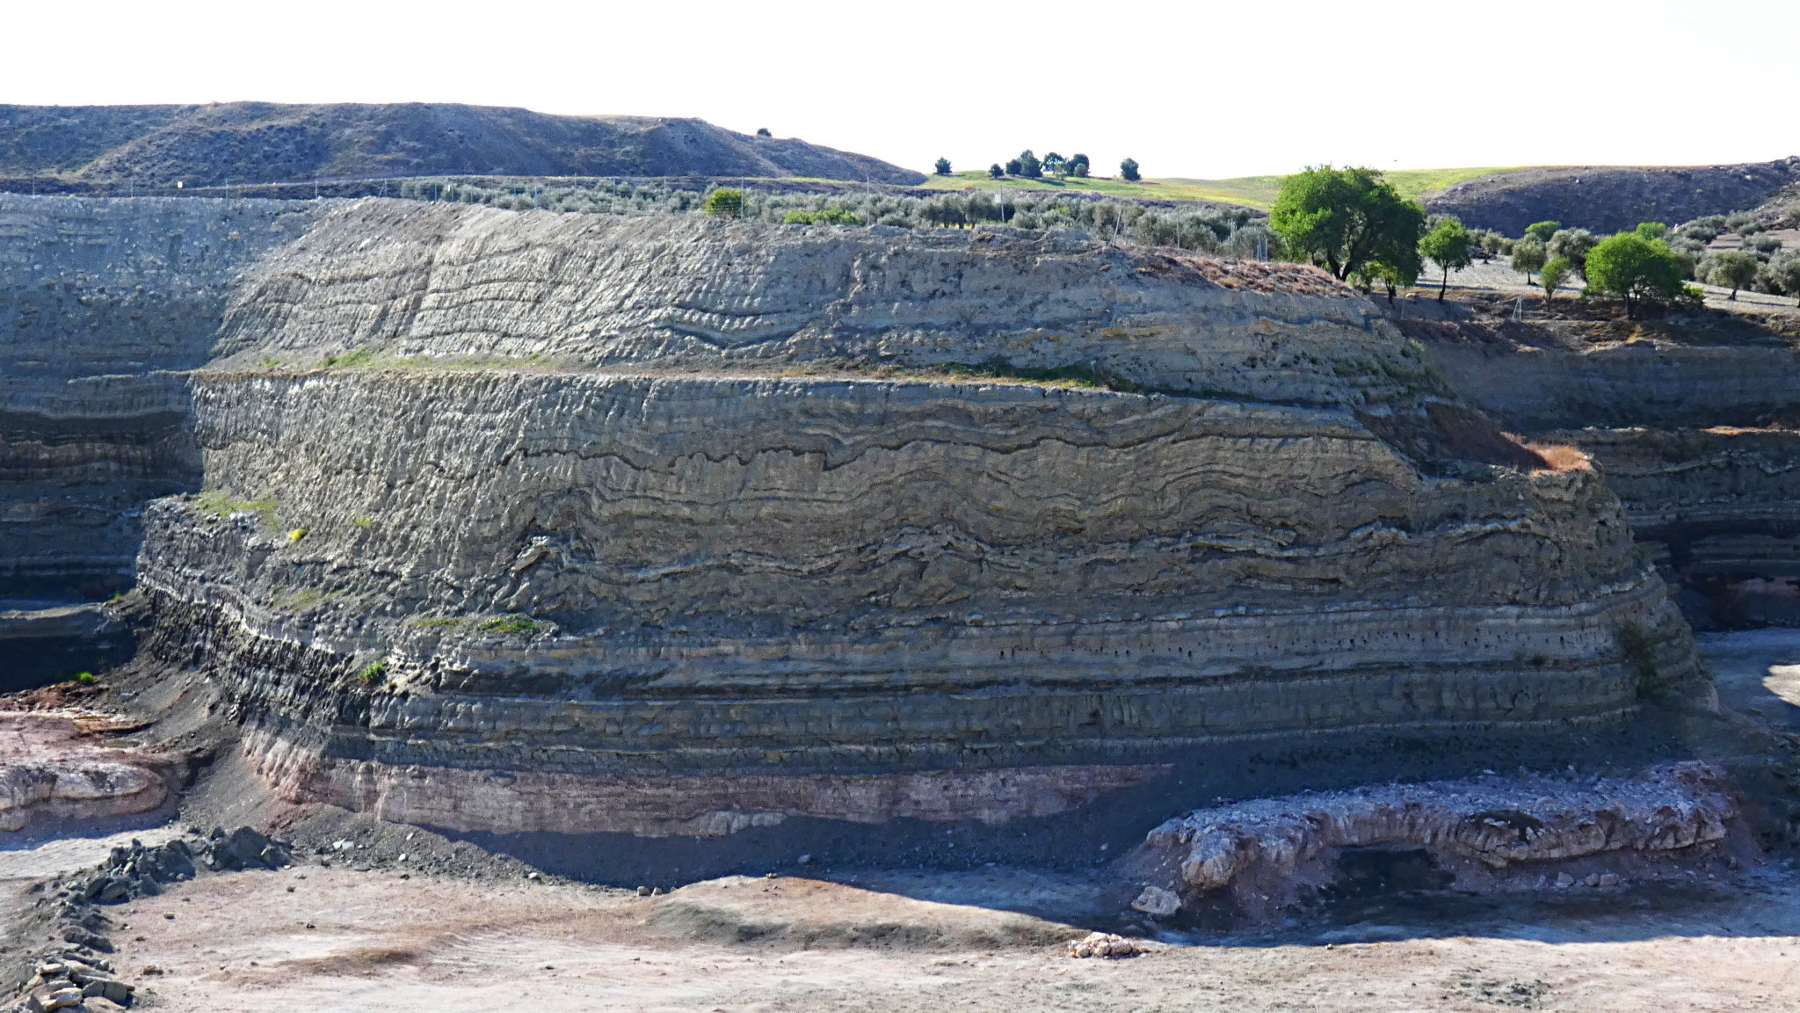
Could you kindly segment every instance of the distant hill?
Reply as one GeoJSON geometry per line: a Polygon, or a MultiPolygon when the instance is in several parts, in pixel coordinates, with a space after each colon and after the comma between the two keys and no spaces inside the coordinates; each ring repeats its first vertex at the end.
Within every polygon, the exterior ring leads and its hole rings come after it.
{"type": "Polygon", "coordinates": [[[1620,231],[1650,220],[1676,224],[1702,216],[1750,209],[1763,203],[1788,186],[1800,181],[1800,156],[1766,163],[1686,167],[1573,167],[1518,170],[1461,183],[1426,198],[1428,211],[1455,214],[1468,225],[1492,229],[1516,237],[1533,221],[1552,220],[1598,232],[1620,231]]]}
{"type": "Polygon", "coordinates": [[[52,177],[74,182],[167,186],[179,180],[191,185],[458,174],[500,174],[524,176],[672,176],[809,177],[903,184],[922,183],[924,176],[877,159],[792,139],[742,135],[696,119],[552,116],[522,109],[443,104],[301,105],[232,103],[188,106],[0,106],[0,177],[52,177]]]}
{"type": "MultiPolygon", "coordinates": [[[[1800,157],[1765,163],[1695,167],[1542,167],[1387,170],[1384,174],[1403,196],[1422,201],[1430,212],[1455,214],[1472,227],[1491,228],[1516,237],[1532,222],[1550,219],[1600,232],[1619,231],[1651,219],[1676,224],[1706,215],[1753,209],[1779,198],[1785,187],[1800,186],[1800,157]]],[[[964,172],[949,176],[931,176],[924,186],[932,189],[1035,190],[1165,202],[1193,201],[1239,205],[1265,211],[1274,203],[1282,177],[1275,175],[1215,179],[1147,178],[1134,184],[1112,177],[1023,179],[1014,176],[991,180],[986,172],[964,172]]]]}
{"type": "MultiPolygon", "coordinates": [[[[1214,179],[1148,178],[1134,183],[1115,177],[1048,177],[1041,179],[1006,177],[995,181],[984,170],[930,177],[925,185],[932,189],[1020,189],[1089,194],[1125,199],[1172,202],[1185,201],[1235,205],[1267,211],[1276,198],[1282,175],[1266,175],[1214,179]]],[[[1488,167],[1455,169],[1391,170],[1384,174],[1403,196],[1415,199],[1466,180],[1519,171],[1507,168],[1488,167]]]]}

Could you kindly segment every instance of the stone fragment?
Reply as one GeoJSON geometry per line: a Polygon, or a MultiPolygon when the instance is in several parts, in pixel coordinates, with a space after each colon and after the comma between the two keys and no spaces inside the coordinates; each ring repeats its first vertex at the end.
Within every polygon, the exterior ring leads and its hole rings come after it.
{"type": "Polygon", "coordinates": [[[1179,897],[1172,891],[1153,885],[1146,885],[1131,905],[1133,909],[1158,918],[1168,917],[1179,911],[1181,904],[1179,897]]]}

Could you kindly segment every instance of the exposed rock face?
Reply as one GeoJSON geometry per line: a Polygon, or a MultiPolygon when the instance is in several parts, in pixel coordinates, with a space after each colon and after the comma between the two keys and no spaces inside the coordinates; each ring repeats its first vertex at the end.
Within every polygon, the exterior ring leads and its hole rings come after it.
{"type": "Polygon", "coordinates": [[[97,745],[80,735],[76,722],[60,717],[13,714],[0,716],[0,832],[15,832],[38,820],[65,823],[107,819],[158,809],[168,797],[167,764],[152,756],[97,745]]]}
{"type": "Polygon", "coordinates": [[[33,198],[0,195],[0,439],[0,599],[68,599],[105,595],[128,585],[139,543],[141,507],[151,498],[198,486],[200,461],[187,429],[190,414],[185,378],[176,373],[208,362],[236,272],[253,258],[299,234],[312,211],[299,203],[33,198]]]}
{"type": "Polygon", "coordinates": [[[1408,322],[1408,330],[1422,339],[1428,356],[1459,391],[1507,425],[1546,441],[1574,445],[1586,452],[1624,503],[1632,529],[1668,577],[1684,587],[1683,607],[1698,624],[1725,626],[1800,622],[1800,600],[1795,584],[1800,556],[1800,509],[1794,506],[1800,451],[1792,421],[1800,416],[1800,340],[1774,326],[1695,315],[1655,321],[1649,335],[1623,342],[1611,333],[1583,333],[1592,323],[1557,321],[1523,327],[1464,314],[1447,324],[1408,322]]]}
{"type": "Polygon", "coordinates": [[[1369,731],[1508,730],[1611,717],[1633,707],[1647,666],[1676,686],[1695,678],[1691,640],[1653,571],[1637,561],[1616,500],[1588,469],[1550,469],[1464,406],[1372,306],[1313,271],[1136,253],[1068,237],[751,227],[688,217],[610,219],[368,201],[332,207],[301,240],[268,254],[231,293],[213,365],[190,377],[192,432],[207,493],[152,505],[138,573],[154,614],[145,649],[173,665],[201,660],[220,683],[257,765],[283,792],[460,830],[721,834],[801,815],[862,821],[1014,818],[1055,813],[1153,777],[1195,745],[1369,731]],[[1027,380],[1098,375],[1113,389],[1027,380]]]}
{"type": "MultiPolygon", "coordinates": [[[[1700,763],[1681,763],[1652,769],[1640,778],[1565,779],[1534,777],[1432,782],[1253,800],[1179,816],[1152,831],[1133,863],[1151,877],[1169,881],[1144,891],[1153,903],[1172,891],[1190,905],[1225,898],[1245,914],[1261,915],[1294,903],[1305,891],[1330,884],[1347,849],[1423,849],[1459,890],[1539,889],[1553,880],[1573,885],[1572,868],[1611,886],[1625,873],[1635,878],[1678,872],[1718,850],[1739,815],[1722,771],[1700,763]],[[1589,872],[1596,861],[1604,863],[1607,873],[1589,872]]],[[[1177,914],[1162,905],[1162,918],[1177,914]]]]}

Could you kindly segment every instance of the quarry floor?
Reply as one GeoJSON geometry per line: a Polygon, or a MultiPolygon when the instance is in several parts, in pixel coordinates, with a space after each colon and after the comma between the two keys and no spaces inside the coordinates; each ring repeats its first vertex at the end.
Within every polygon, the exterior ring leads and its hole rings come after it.
{"type": "MultiPolygon", "coordinates": [[[[642,1010],[1417,1010],[1800,1010],[1800,869],[1783,857],[1731,877],[1635,887],[1624,893],[1568,892],[1535,899],[1406,894],[1351,900],[1265,930],[1156,938],[1145,955],[1123,960],[1071,959],[1065,943],[1113,922],[1117,907],[1106,886],[1081,876],[996,866],[962,872],[881,870],[707,880],[655,895],[532,877],[520,864],[470,859],[467,845],[434,857],[422,834],[409,862],[365,861],[355,846],[308,850],[306,863],[279,871],[211,875],[111,909],[119,973],[140,984],[140,1009],[281,1011],[642,1010]]],[[[1800,732],[1800,630],[1708,636],[1701,642],[1726,705],[1775,727],[1800,732]]],[[[0,839],[0,923],[30,907],[32,884],[93,862],[135,834],[154,844],[167,826],[68,838],[50,832],[0,839]]]]}
{"type": "Polygon", "coordinates": [[[1319,925],[1254,936],[1171,941],[1148,954],[1119,961],[1068,958],[1060,942],[1081,932],[1058,921],[1002,910],[1020,894],[1067,892],[1078,905],[1084,887],[1009,870],[935,877],[932,900],[909,895],[908,883],[726,878],[651,897],[563,884],[479,884],[457,879],[301,867],[278,872],[213,876],[123,908],[124,971],[143,983],[143,1008],[276,1011],[371,1010],[1113,1010],[1788,1010],[1800,1008],[1800,876],[1785,866],[1726,888],[1716,884],[1631,896],[1466,905],[1393,901],[1319,925]]]}

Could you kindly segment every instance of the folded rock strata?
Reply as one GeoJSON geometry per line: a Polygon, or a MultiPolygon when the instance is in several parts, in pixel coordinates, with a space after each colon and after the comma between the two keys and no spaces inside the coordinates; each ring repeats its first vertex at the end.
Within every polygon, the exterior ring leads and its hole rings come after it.
{"type": "Polygon", "coordinates": [[[1737,825],[1738,809],[1723,771],[1703,763],[1687,762],[1658,766],[1637,777],[1560,778],[1529,775],[1391,785],[1252,800],[1197,811],[1171,820],[1153,830],[1129,864],[1151,881],[1138,905],[1165,918],[1214,900],[1226,900],[1242,913],[1265,916],[1334,881],[1340,857],[1351,848],[1425,851],[1456,888],[1465,890],[1530,889],[1557,880],[1571,884],[1570,868],[1614,884],[1623,872],[1635,879],[1688,871],[1696,861],[1715,853],[1737,825]]]}
{"type": "Polygon", "coordinates": [[[1385,731],[1506,733],[1626,714],[1646,684],[1694,685],[1693,643],[1654,571],[1636,559],[1618,502],[1590,469],[1550,467],[1465,406],[1370,304],[1313,270],[1137,252],[1071,236],[750,226],[686,216],[580,217],[369,200],[321,207],[300,240],[267,251],[230,289],[210,364],[183,377],[203,493],[151,504],[136,576],[149,604],[144,651],[167,666],[203,665],[243,725],[252,759],[281,792],[459,830],[723,834],[800,815],[869,822],[908,818],[997,822],[1064,811],[1160,774],[1200,745],[1385,731]]]}
{"type": "Polygon", "coordinates": [[[1414,324],[1407,329],[1423,338],[1428,358],[1460,392],[1503,424],[1539,439],[1578,447],[1589,455],[1623,502],[1629,522],[1666,577],[1682,589],[1681,600],[1689,619],[1706,627],[1800,623],[1800,513],[1795,496],[1800,447],[1792,421],[1800,416],[1800,349],[1792,339],[1753,321],[1674,317],[1662,322],[1655,340],[1584,342],[1555,331],[1558,324],[1512,327],[1504,338],[1485,333],[1479,321],[1414,324]]]}

